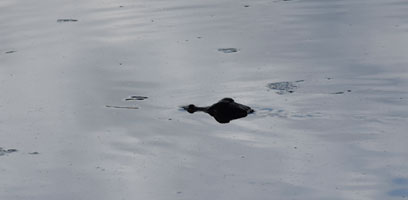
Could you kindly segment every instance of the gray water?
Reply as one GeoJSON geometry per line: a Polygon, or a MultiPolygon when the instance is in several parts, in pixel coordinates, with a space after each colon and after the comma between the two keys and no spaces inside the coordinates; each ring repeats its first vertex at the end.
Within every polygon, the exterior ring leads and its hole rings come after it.
{"type": "Polygon", "coordinates": [[[73,200],[149,199],[153,200],[190,199],[289,199],[399,199],[408,197],[408,123],[408,2],[404,0],[237,0],[116,1],[42,0],[37,1],[1,0],[0,8],[0,200],[73,200]],[[179,108],[186,104],[209,105],[224,97],[232,97],[238,102],[252,107],[256,113],[227,124],[219,124],[211,116],[201,113],[189,114],[179,108]],[[125,100],[133,95],[147,97],[143,99],[125,100]]]}

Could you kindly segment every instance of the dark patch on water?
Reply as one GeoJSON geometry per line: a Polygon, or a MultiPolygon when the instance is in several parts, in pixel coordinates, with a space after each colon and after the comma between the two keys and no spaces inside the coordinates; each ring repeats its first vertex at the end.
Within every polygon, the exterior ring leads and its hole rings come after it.
{"type": "Polygon", "coordinates": [[[5,52],[5,54],[9,54],[17,52],[18,51],[13,50],[5,52]]]}
{"type": "Polygon", "coordinates": [[[238,49],[236,48],[219,48],[218,51],[225,53],[234,53],[238,52],[238,49]]]}
{"type": "Polygon", "coordinates": [[[246,8],[251,6],[249,5],[244,5],[245,8],[246,6],[246,8]]]}
{"type": "Polygon", "coordinates": [[[10,153],[17,152],[17,149],[9,149],[8,148],[7,153],[10,153]]]}
{"type": "Polygon", "coordinates": [[[59,23],[70,22],[76,22],[79,20],[75,19],[57,19],[58,24],[59,23]]]}
{"type": "Polygon", "coordinates": [[[1,146],[0,149],[0,156],[6,155],[12,153],[19,151],[16,149],[3,149],[1,146]]]}
{"type": "Polygon", "coordinates": [[[38,152],[31,152],[27,154],[34,155],[38,155],[40,153],[38,152]]]}
{"type": "Polygon", "coordinates": [[[106,169],[102,167],[98,166],[95,167],[95,168],[101,171],[105,171],[106,169]]]}
{"type": "Polygon", "coordinates": [[[149,97],[143,96],[138,96],[134,95],[136,96],[131,96],[125,99],[127,101],[140,100],[144,100],[148,98],[149,97]]]}
{"type": "Polygon", "coordinates": [[[351,92],[351,90],[345,90],[347,91],[342,91],[331,93],[332,94],[343,94],[347,92],[351,92]]]}
{"type": "Polygon", "coordinates": [[[139,107],[133,106],[119,106],[109,105],[105,105],[105,107],[110,108],[126,109],[139,109],[139,107]]]}
{"type": "Polygon", "coordinates": [[[303,82],[305,81],[303,80],[296,80],[298,81],[290,82],[286,81],[282,82],[278,82],[270,83],[267,85],[268,88],[273,90],[277,90],[277,92],[275,93],[282,95],[287,93],[291,93],[295,92],[295,91],[298,87],[298,83],[303,82]]]}

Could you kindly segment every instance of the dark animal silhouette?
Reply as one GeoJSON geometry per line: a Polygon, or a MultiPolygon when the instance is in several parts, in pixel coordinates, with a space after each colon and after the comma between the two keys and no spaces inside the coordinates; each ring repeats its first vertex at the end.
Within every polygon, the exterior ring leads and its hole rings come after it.
{"type": "Polygon", "coordinates": [[[201,111],[209,114],[215,118],[217,122],[222,123],[228,123],[232,120],[245,117],[249,114],[254,112],[255,111],[248,106],[247,106],[237,103],[231,98],[223,98],[223,99],[216,103],[211,106],[203,107],[198,107],[192,104],[185,106],[181,107],[190,113],[193,113],[197,111],[201,111]]]}

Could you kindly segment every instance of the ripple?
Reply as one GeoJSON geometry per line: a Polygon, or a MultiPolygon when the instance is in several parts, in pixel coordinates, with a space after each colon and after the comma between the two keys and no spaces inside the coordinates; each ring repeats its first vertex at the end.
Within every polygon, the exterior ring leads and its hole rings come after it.
{"type": "Polygon", "coordinates": [[[57,19],[58,24],[59,23],[70,22],[78,22],[78,20],[76,19],[57,19]]]}
{"type": "Polygon", "coordinates": [[[16,149],[3,149],[1,146],[0,149],[0,156],[6,155],[12,153],[19,151],[16,149]]]}
{"type": "Polygon", "coordinates": [[[225,53],[234,53],[238,52],[238,49],[236,48],[219,48],[218,51],[225,53]]]}
{"type": "Polygon", "coordinates": [[[125,99],[127,101],[140,100],[144,100],[148,98],[149,97],[144,96],[140,96],[134,95],[135,96],[131,96],[125,99]]]}
{"type": "Polygon", "coordinates": [[[323,115],[322,113],[318,112],[301,112],[291,111],[279,108],[257,108],[255,107],[256,112],[255,113],[256,116],[261,117],[273,117],[285,119],[306,119],[311,118],[322,117],[323,115]]]}

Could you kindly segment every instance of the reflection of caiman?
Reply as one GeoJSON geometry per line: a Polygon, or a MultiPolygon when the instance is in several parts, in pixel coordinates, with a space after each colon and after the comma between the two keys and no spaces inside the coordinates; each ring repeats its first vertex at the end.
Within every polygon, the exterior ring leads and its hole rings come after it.
{"type": "Polygon", "coordinates": [[[219,123],[228,123],[232,120],[245,117],[249,114],[254,112],[254,110],[247,106],[237,103],[231,98],[225,98],[211,106],[205,107],[198,107],[192,104],[185,106],[181,107],[190,113],[193,113],[197,111],[201,111],[209,114],[215,118],[219,123]]]}

